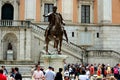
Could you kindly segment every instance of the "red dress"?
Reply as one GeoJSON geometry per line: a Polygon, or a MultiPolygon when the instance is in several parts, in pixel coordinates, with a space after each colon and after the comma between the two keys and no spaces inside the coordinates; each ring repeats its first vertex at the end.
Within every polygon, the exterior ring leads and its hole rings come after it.
{"type": "Polygon", "coordinates": [[[0,74],[0,80],[7,80],[7,78],[4,74],[0,74]]]}
{"type": "Polygon", "coordinates": [[[94,75],[94,67],[92,65],[90,68],[90,75],[94,75]]]}
{"type": "Polygon", "coordinates": [[[101,72],[100,68],[97,72],[97,75],[100,76],[101,76],[101,72]]]}

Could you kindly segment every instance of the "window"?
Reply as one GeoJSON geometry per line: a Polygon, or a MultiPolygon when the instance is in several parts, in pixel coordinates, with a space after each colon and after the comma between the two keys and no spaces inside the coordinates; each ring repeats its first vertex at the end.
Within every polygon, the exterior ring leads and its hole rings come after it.
{"type": "Polygon", "coordinates": [[[72,32],[72,37],[74,37],[74,32],[72,32]]]}
{"type": "Polygon", "coordinates": [[[81,8],[81,23],[90,23],[90,5],[82,5],[81,8]]]}
{"type": "Polygon", "coordinates": [[[99,33],[97,33],[97,38],[99,38],[99,33]]]}
{"type": "MultiPolygon", "coordinates": [[[[50,12],[52,12],[53,6],[53,4],[47,4],[47,2],[44,6],[44,14],[46,15],[50,12]]],[[[44,20],[46,22],[48,22],[48,17],[45,17],[44,20]]]]}

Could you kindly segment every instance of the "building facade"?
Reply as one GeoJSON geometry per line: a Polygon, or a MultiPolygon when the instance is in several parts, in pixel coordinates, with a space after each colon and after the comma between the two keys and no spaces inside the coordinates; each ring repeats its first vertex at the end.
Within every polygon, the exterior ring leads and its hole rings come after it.
{"type": "MultiPolygon", "coordinates": [[[[69,41],[75,44],[80,47],[84,48],[87,51],[82,58],[78,57],[74,54],[78,52],[70,52],[69,52],[68,48],[66,48],[62,50],[64,54],[68,54],[70,53],[69,58],[66,62],[72,62],[70,61],[72,58],[73,62],[79,62],[79,60],[84,59],[85,62],[91,63],[95,62],[96,63],[104,63],[105,59],[105,63],[109,63],[112,65],[116,64],[119,60],[120,52],[120,48],[119,44],[120,38],[119,31],[120,33],[120,19],[119,21],[120,14],[119,6],[120,8],[120,1],[118,0],[0,0],[0,15],[1,23],[0,36],[1,34],[0,41],[1,39],[0,46],[1,51],[0,56],[0,60],[7,60],[7,47],[10,42],[13,46],[13,52],[14,50],[13,56],[13,60],[20,60],[33,61],[37,62],[40,58],[41,57],[38,57],[42,48],[44,44],[44,39],[40,39],[43,38],[41,34],[39,34],[32,29],[35,27],[30,28],[26,27],[20,27],[23,26],[28,26],[29,21],[45,29],[47,27],[48,23],[48,19],[43,17],[43,14],[46,14],[52,11],[52,6],[57,6],[58,9],[57,9],[59,13],[61,13],[66,23],[66,25],[64,26],[66,30],[68,35],[69,41]],[[4,27],[3,23],[8,24],[7,27],[4,27]],[[18,26],[17,28],[14,26],[18,26]],[[113,62],[117,62],[115,63],[113,64],[113,62]],[[115,55],[117,56],[112,56],[115,55]]],[[[81,54],[77,54],[80,55],[81,57],[81,54]]]]}

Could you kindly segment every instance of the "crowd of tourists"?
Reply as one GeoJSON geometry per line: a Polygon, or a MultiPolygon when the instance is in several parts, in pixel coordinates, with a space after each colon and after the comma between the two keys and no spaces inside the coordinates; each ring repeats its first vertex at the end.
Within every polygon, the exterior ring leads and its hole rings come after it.
{"type": "MultiPolygon", "coordinates": [[[[116,64],[116,65],[112,67],[108,64],[84,64],[86,65],[78,64],[65,64],[64,67],[65,72],[68,72],[69,74],[68,78],[69,76],[70,80],[72,78],[74,80],[77,78],[77,79],[82,80],[97,80],[95,79],[102,80],[120,80],[120,64],[116,64]]],[[[65,74],[64,75],[65,77],[65,74]]]]}
{"type": "Polygon", "coordinates": [[[1,66],[0,71],[0,80],[22,80],[22,76],[19,72],[19,68],[18,67],[12,68],[11,69],[10,74],[8,79],[8,72],[6,68],[4,67],[6,66],[1,66]]]}
{"type": "MultiPolygon", "coordinates": [[[[35,66],[35,67],[31,69],[31,72],[32,80],[120,80],[120,64],[117,64],[113,67],[112,67],[108,64],[84,64],[86,65],[78,64],[64,64],[64,69],[62,68],[58,68],[58,72],[57,73],[54,71],[54,67],[49,66],[47,70],[45,70],[38,64],[36,65],[35,66]]],[[[10,76],[9,80],[22,80],[22,76],[19,71],[19,68],[17,67],[13,68],[11,68],[10,75],[10,76]]],[[[8,74],[7,68],[6,70],[5,66],[1,66],[0,71],[0,80],[7,80],[7,79],[6,75],[8,74]]]]}

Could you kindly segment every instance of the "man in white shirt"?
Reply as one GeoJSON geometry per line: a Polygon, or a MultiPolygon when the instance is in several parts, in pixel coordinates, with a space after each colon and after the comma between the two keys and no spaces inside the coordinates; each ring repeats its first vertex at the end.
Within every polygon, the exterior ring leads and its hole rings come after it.
{"type": "Polygon", "coordinates": [[[79,80],[87,80],[88,78],[84,69],[82,72],[83,73],[79,75],[79,80]]]}
{"type": "Polygon", "coordinates": [[[69,77],[69,72],[67,68],[64,73],[64,77],[65,76],[69,77]]]}
{"type": "Polygon", "coordinates": [[[34,71],[33,76],[34,80],[43,80],[44,76],[43,72],[40,70],[40,65],[37,65],[37,69],[38,70],[34,71]]]}

